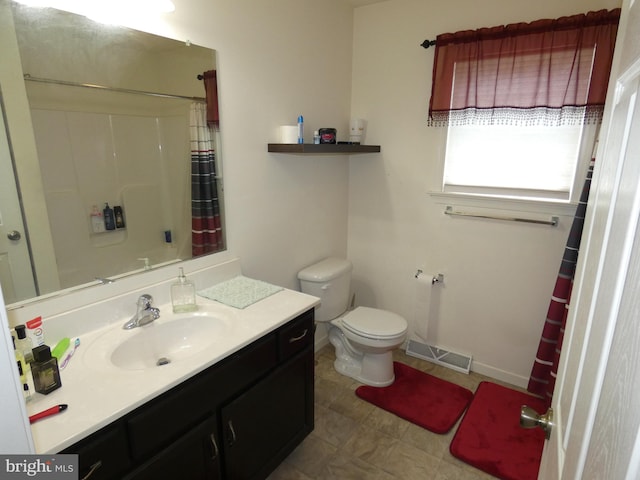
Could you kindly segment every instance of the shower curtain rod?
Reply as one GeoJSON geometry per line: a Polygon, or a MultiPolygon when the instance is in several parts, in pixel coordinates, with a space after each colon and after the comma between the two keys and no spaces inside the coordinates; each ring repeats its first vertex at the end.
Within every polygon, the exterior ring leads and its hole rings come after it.
{"type": "Polygon", "coordinates": [[[202,97],[194,97],[154,92],[139,90],[129,89],[92,84],[72,82],[67,81],[50,79],[37,77],[33,77],[29,74],[24,74],[24,80],[33,82],[53,84],[67,86],[78,87],[103,90],[121,93],[137,94],[142,95],[165,98],[181,99],[199,102],[206,102],[206,99],[202,97]]]}

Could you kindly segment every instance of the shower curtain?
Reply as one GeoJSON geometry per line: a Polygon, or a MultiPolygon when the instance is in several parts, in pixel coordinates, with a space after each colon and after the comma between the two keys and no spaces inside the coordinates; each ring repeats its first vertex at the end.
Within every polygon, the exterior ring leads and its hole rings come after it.
{"type": "Polygon", "coordinates": [[[594,166],[594,159],[592,159],[589,167],[584,185],[566,245],[555,286],[549,306],[547,315],[528,385],[528,391],[544,398],[549,406],[551,403],[563,339],[569,304],[582,233],[594,166]]]}
{"type": "Polygon", "coordinates": [[[192,103],[190,110],[191,175],[192,233],[192,256],[197,256],[222,250],[224,248],[223,241],[223,233],[221,225],[216,156],[214,145],[214,132],[207,124],[206,105],[202,103],[192,103]]]}

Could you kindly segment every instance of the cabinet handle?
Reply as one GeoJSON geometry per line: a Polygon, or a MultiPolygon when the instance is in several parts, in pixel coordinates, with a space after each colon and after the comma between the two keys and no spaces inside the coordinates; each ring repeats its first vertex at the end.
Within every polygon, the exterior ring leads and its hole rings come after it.
{"type": "Polygon", "coordinates": [[[96,470],[102,466],[102,462],[100,460],[90,466],[89,472],[83,477],[82,478],[81,480],[86,480],[90,478],[96,470]]]}
{"type": "Polygon", "coordinates": [[[236,441],[236,435],[235,431],[233,427],[232,420],[229,420],[228,422],[228,426],[231,437],[229,440],[229,446],[233,446],[233,445],[236,441]]]}
{"type": "Polygon", "coordinates": [[[297,337],[293,337],[289,339],[289,343],[293,343],[302,340],[307,335],[308,329],[305,329],[303,333],[299,336],[297,337]]]}
{"type": "Polygon", "coordinates": [[[211,460],[216,460],[218,456],[219,452],[217,445],[217,444],[214,433],[210,433],[210,440],[212,448],[212,451],[211,460]]]}

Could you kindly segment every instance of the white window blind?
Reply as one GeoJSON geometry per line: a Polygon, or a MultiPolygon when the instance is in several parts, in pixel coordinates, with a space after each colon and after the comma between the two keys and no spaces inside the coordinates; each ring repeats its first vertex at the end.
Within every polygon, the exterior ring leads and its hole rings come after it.
{"type": "Polygon", "coordinates": [[[449,126],[448,131],[443,187],[443,191],[450,192],[501,195],[503,196],[560,200],[570,200],[581,146],[583,125],[546,126],[472,125],[449,126]]]}

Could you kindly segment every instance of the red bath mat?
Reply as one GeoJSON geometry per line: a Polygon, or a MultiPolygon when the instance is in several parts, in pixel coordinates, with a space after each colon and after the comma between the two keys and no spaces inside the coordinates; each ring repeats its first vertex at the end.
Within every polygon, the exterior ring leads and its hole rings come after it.
{"type": "Polygon", "coordinates": [[[471,391],[462,387],[420,371],[399,362],[394,362],[395,381],[392,385],[385,387],[359,386],[356,390],[356,394],[361,398],[404,419],[436,433],[442,434],[448,432],[460,417],[474,395],[471,391]]]}
{"type": "Polygon", "coordinates": [[[481,382],[471,403],[450,445],[452,455],[475,467],[499,478],[507,480],[535,480],[539,470],[545,436],[541,429],[524,429],[519,426],[520,411],[521,405],[528,405],[543,414],[547,408],[544,401],[536,397],[488,382],[481,382]]]}

